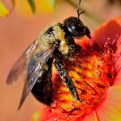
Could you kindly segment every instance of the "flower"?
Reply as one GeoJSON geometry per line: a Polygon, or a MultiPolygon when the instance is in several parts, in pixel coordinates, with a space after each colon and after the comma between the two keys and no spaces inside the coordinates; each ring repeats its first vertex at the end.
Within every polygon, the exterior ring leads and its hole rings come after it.
{"type": "Polygon", "coordinates": [[[57,73],[53,73],[53,78],[52,76],[53,84],[53,101],[50,106],[51,107],[47,107],[43,110],[36,112],[32,117],[31,121],[70,121],[68,120],[75,121],[121,121],[121,65],[121,17],[118,17],[107,22],[102,25],[96,30],[92,36],[92,40],[85,38],[76,41],[82,48],[79,54],[76,59],[72,62],[65,62],[65,67],[68,71],[70,73],[68,73],[72,80],[76,88],[79,95],[79,97],[82,101],[75,100],[69,91],[60,78],[57,73]]]}

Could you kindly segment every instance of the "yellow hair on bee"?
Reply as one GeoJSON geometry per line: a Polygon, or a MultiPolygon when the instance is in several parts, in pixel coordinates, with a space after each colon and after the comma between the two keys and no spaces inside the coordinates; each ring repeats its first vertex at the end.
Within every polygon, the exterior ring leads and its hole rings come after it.
{"type": "Polygon", "coordinates": [[[61,40],[60,41],[59,51],[63,54],[67,54],[68,52],[68,46],[66,42],[65,35],[65,33],[61,28],[58,23],[52,23],[54,24],[50,24],[52,25],[50,26],[44,30],[44,31],[40,33],[38,38],[37,39],[41,45],[40,45],[42,49],[48,49],[53,42],[57,40],[61,40]],[[45,34],[45,33],[48,29],[49,27],[53,27],[53,31],[54,35],[49,34],[45,34]]]}

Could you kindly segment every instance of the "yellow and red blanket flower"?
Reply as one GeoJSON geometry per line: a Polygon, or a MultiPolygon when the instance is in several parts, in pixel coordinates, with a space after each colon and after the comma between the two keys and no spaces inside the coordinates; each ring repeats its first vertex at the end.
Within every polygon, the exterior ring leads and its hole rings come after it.
{"type": "Polygon", "coordinates": [[[40,111],[34,113],[32,117],[31,121],[121,121],[121,17],[118,17],[107,22],[102,25],[96,30],[92,36],[92,40],[85,38],[75,41],[83,48],[80,50],[80,54],[77,57],[73,62],[65,62],[65,68],[67,68],[69,76],[71,77],[76,88],[80,98],[82,102],[79,101],[74,99],[72,95],[70,93],[68,89],[61,80],[57,73],[53,73],[53,78],[52,76],[53,84],[53,101],[49,108],[48,106],[40,111]]]}

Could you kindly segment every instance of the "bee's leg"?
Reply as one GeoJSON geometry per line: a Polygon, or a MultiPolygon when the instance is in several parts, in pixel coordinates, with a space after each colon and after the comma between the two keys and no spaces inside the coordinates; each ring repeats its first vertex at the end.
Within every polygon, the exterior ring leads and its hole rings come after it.
{"type": "Polygon", "coordinates": [[[65,59],[65,55],[64,57],[61,52],[58,50],[56,50],[53,55],[55,57],[53,58],[60,61],[65,59]]]}
{"type": "Polygon", "coordinates": [[[76,99],[82,102],[81,98],[80,100],[77,92],[77,91],[71,79],[71,77],[70,79],[67,75],[67,73],[63,66],[60,62],[59,60],[55,60],[54,63],[55,66],[61,78],[69,89],[69,90],[75,99],[76,99]]]}
{"type": "Polygon", "coordinates": [[[74,40],[73,37],[69,36],[66,36],[66,43],[68,44],[69,48],[69,54],[68,52],[69,55],[68,56],[72,57],[78,54],[79,54],[79,52],[81,48],[81,46],[77,45],[74,40]]]}

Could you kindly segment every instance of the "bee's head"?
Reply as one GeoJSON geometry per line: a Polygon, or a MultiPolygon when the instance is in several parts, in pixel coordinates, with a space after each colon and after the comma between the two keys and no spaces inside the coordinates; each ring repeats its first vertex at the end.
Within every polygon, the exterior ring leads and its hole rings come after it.
{"type": "Polygon", "coordinates": [[[85,26],[79,18],[75,17],[70,17],[66,19],[65,18],[64,25],[66,29],[66,32],[70,35],[76,38],[79,38],[83,36],[84,35],[85,35],[90,38],[91,38],[90,33],[90,29],[89,31],[88,27],[85,26]]]}
{"type": "Polygon", "coordinates": [[[85,12],[86,11],[82,11],[82,13],[80,10],[80,6],[81,0],[79,0],[79,2],[77,6],[77,17],[71,17],[67,18],[64,22],[64,26],[66,30],[67,33],[72,36],[76,38],[82,37],[84,35],[88,36],[87,37],[91,39],[90,32],[90,31],[87,26],[84,25],[80,19],[81,18],[79,18],[81,14],[85,12]]]}

